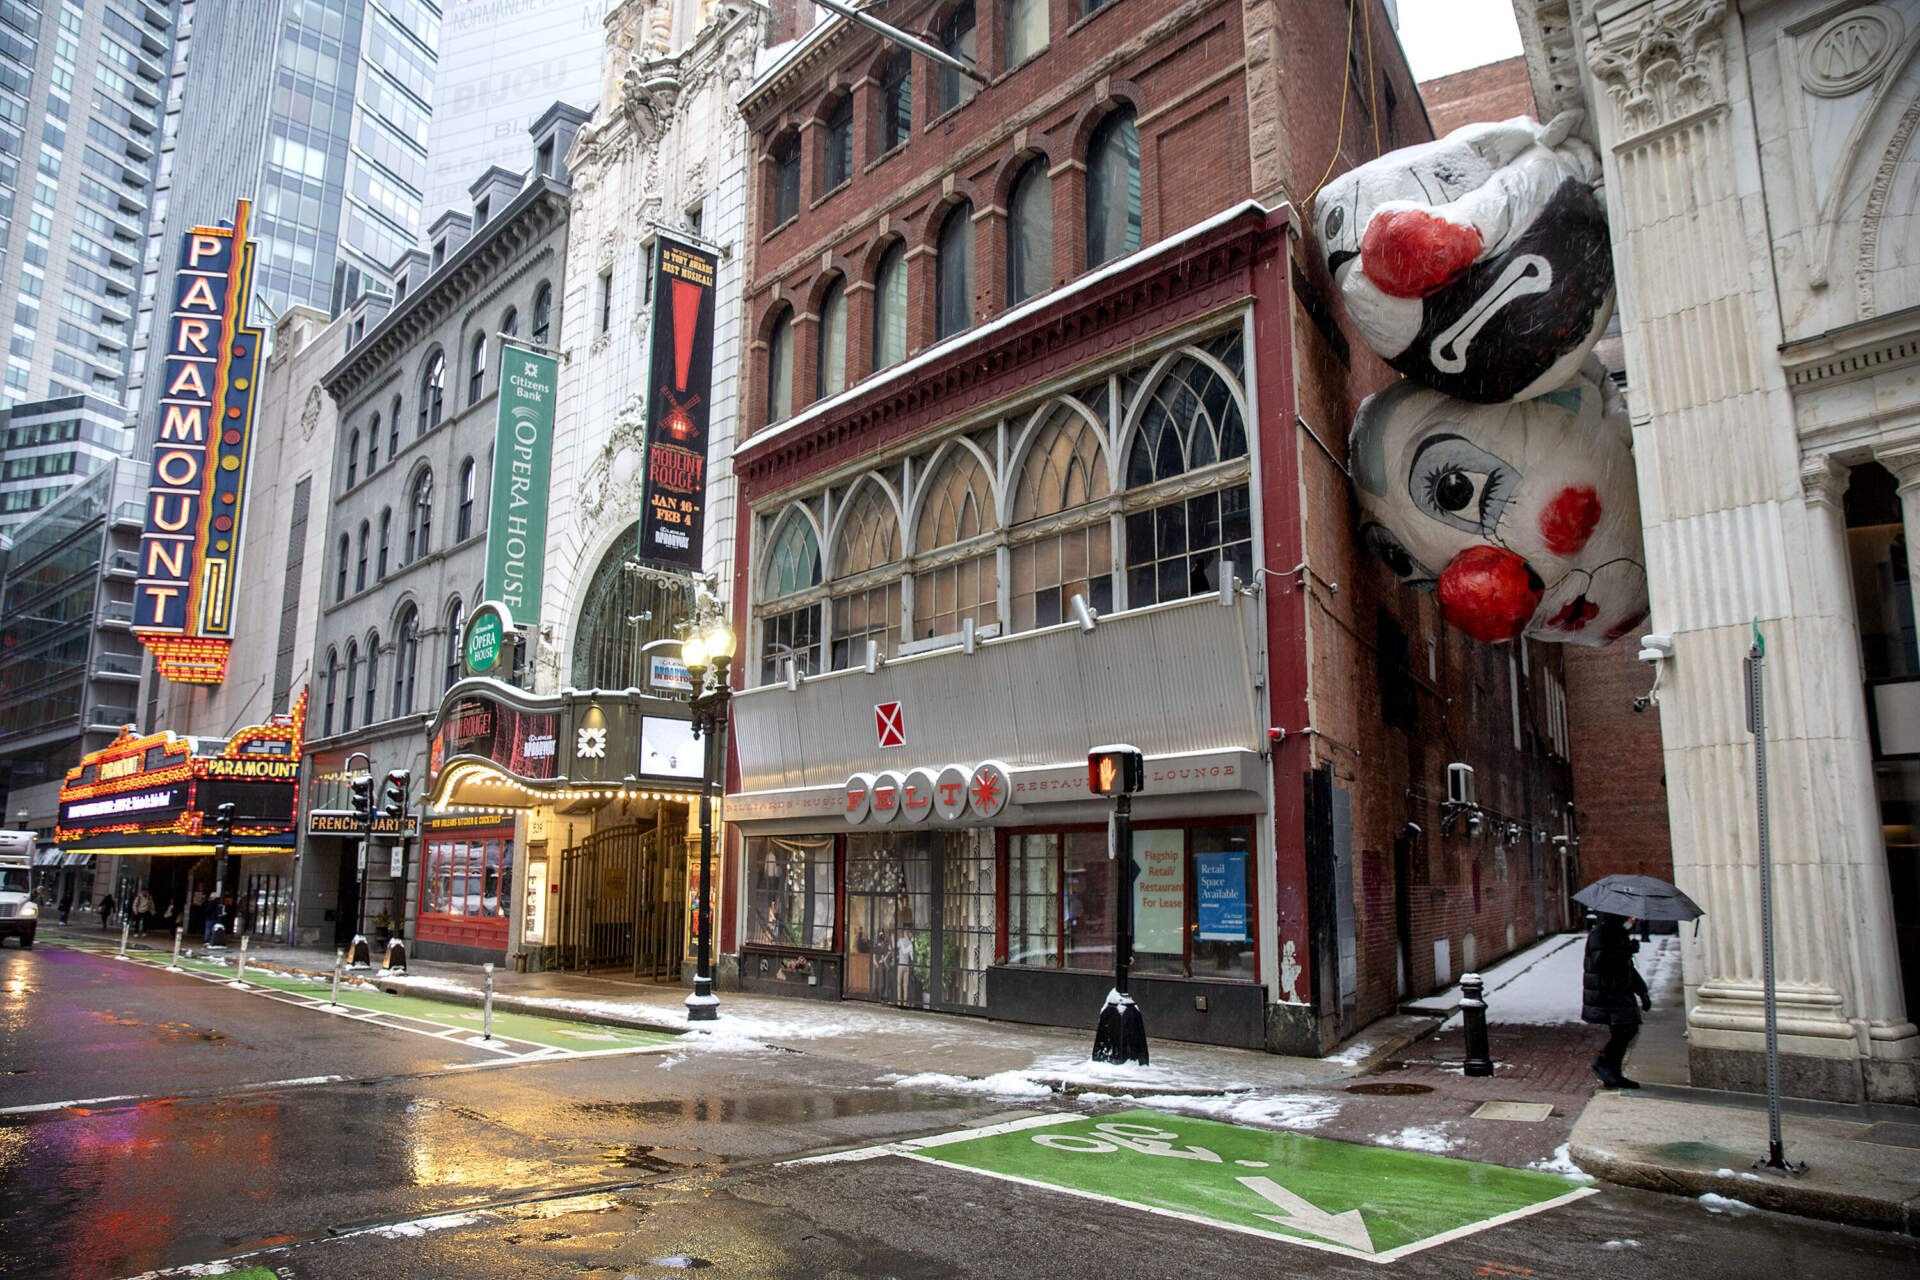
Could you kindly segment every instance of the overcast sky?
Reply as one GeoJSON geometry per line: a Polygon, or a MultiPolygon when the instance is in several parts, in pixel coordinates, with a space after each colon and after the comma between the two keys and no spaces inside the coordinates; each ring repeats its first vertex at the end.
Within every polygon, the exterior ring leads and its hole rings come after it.
{"type": "Polygon", "coordinates": [[[1399,34],[1416,81],[1424,81],[1521,54],[1522,47],[1510,0],[1399,0],[1399,34]]]}

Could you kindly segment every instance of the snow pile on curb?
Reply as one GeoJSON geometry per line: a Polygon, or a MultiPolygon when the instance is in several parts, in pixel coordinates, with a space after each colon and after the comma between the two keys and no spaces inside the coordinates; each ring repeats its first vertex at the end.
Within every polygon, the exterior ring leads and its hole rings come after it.
{"type": "Polygon", "coordinates": [[[1555,1149],[1551,1157],[1532,1162],[1528,1165],[1529,1169],[1556,1174],[1575,1180],[1588,1183],[1596,1181],[1594,1177],[1583,1170],[1572,1160],[1570,1153],[1570,1144],[1564,1143],[1555,1149]]]}
{"type": "Polygon", "coordinates": [[[890,1073],[879,1078],[880,1082],[905,1090],[925,1090],[1009,1097],[1050,1097],[1054,1091],[1051,1086],[1029,1078],[1028,1072],[1006,1071],[978,1079],[936,1072],[922,1072],[909,1075],[890,1073]]]}
{"type": "Polygon", "coordinates": [[[1446,1133],[1443,1123],[1430,1126],[1410,1126],[1390,1135],[1378,1135],[1371,1141],[1399,1149],[1443,1154],[1451,1151],[1460,1145],[1460,1140],[1446,1133]]]}
{"type": "Polygon", "coordinates": [[[1755,1206],[1743,1201],[1710,1192],[1699,1195],[1698,1200],[1708,1211],[1716,1214],[1729,1210],[1740,1212],[1756,1212],[1755,1206]]]}

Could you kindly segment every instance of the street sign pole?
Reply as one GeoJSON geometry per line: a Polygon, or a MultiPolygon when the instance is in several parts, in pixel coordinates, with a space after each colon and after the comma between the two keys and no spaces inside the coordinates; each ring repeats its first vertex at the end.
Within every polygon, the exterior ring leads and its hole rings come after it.
{"type": "Polygon", "coordinates": [[[1088,756],[1088,783],[1090,794],[1112,798],[1109,828],[1109,854],[1116,905],[1114,983],[1098,1016],[1091,1059],[1104,1062],[1149,1064],[1149,1052],[1143,1016],[1128,990],[1133,946],[1133,900],[1134,864],[1131,829],[1131,795],[1144,786],[1143,754],[1128,744],[1096,747],[1088,756]]]}
{"type": "Polygon", "coordinates": [[[1755,766],[1765,1032],[1765,1057],[1769,1128],[1769,1152],[1753,1167],[1797,1174],[1804,1171],[1805,1164],[1795,1165],[1785,1159],[1781,1127],[1776,982],[1774,956],[1772,883],[1763,683],[1764,642],[1756,622],[1745,665],[1749,731],[1755,738],[1755,766]]]}

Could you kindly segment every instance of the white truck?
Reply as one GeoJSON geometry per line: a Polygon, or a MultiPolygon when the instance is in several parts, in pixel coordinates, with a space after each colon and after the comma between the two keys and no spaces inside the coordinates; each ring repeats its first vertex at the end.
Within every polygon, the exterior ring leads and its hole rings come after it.
{"type": "Polygon", "coordinates": [[[34,943],[37,925],[37,907],[29,898],[30,871],[36,845],[34,833],[21,831],[0,831],[0,941],[9,936],[17,937],[22,947],[31,947],[34,943]]]}

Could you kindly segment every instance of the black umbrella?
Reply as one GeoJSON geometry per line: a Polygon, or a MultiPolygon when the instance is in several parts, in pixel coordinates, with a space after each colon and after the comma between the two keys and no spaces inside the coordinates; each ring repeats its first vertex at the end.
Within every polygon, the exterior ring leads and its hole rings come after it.
{"type": "Polygon", "coordinates": [[[1671,884],[1643,875],[1614,874],[1604,877],[1576,893],[1574,899],[1598,912],[1651,921],[1681,921],[1697,919],[1705,913],[1690,898],[1671,884]]]}

